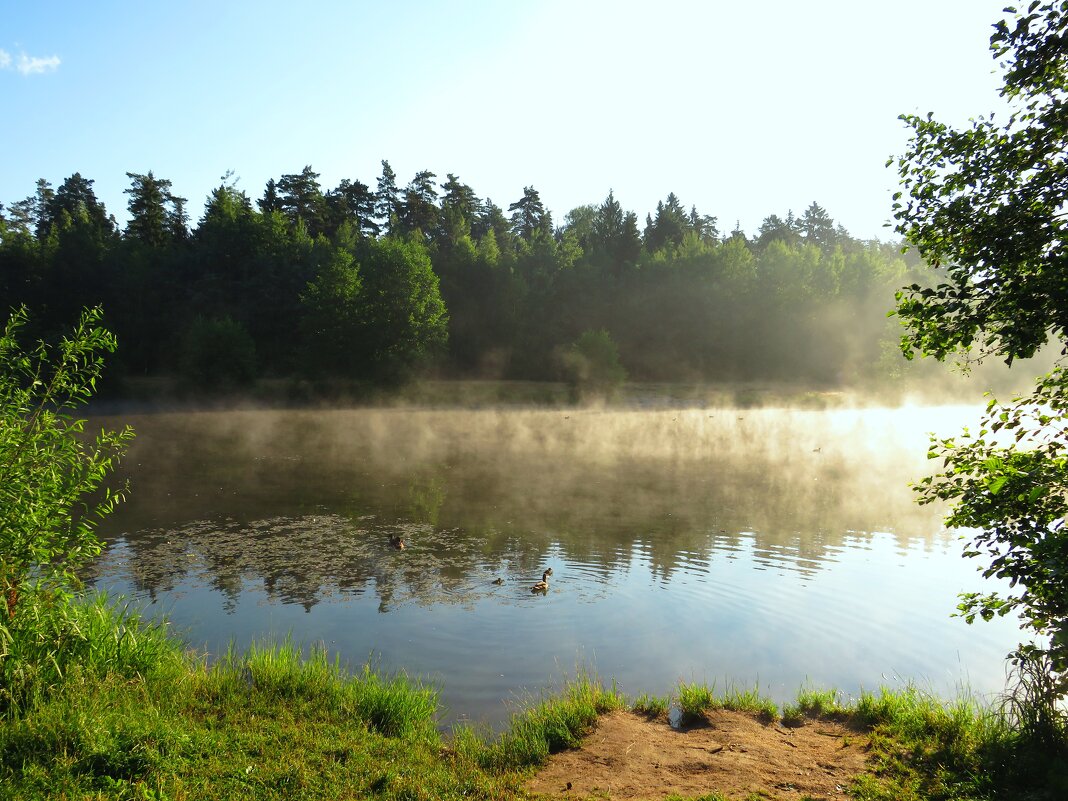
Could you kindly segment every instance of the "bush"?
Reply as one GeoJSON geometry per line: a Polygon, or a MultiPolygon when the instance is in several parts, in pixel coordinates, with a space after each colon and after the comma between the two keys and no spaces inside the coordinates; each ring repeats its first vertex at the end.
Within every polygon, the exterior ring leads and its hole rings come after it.
{"type": "Polygon", "coordinates": [[[67,607],[78,582],[76,570],[99,553],[101,546],[95,527],[122,497],[101,486],[131,439],[133,430],[103,431],[91,438],[84,433],[85,421],[72,415],[72,410],[90,399],[103,366],[103,353],[115,350],[116,339],[98,324],[102,316],[100,308],[84,311],[72,334],[53,347],[40,343],[28,350],[18,342],[29,315],[24,308],[12,312],[0,336],[0,586],[5,604],[0,605],[0,676],[9,690],[13,671],[33,673],[33,665],[19,664],[17,655],[28,641],[44,642],[44,654],[58,649],[49,647],[59,614],[67,607]]]}

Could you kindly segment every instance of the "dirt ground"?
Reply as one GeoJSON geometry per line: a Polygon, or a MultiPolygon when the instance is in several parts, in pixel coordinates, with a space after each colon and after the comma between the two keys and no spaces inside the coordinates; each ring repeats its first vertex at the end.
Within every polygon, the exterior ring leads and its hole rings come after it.
{"type": "Polygon", "coordinates": [[[602,717],[581,748],[555,754],[526,787],[530,792],[556,798],[660,799],[675,792],[688,798],[717,791],[731,799],[744,799],[754,792],[767,799],[844,799],[852,778],[863,772],[868,744],[866,736],[829,721],[808,721],[800,728],[787,728],[777,723],[765,724],[750,715],[720,710],[709,714],[707,723],[682,730],[672,728],[666,721],[652,721],[629,712],[615,712],[602,717]]]}

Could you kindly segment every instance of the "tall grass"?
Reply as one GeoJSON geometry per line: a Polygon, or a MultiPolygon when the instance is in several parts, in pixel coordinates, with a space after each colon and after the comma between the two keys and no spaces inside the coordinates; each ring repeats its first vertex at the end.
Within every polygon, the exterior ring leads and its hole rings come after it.
{"type": "Polygon", "coordinates": [[[680,713],[680,723],[687,725],[701,720],[710,712],[721,709],[744,712],[756,715],[767,723],[778,719],[778,708],[774,702],[760,694],[757,688],[744,689],[730,684],[723,695],[717,695],[714,682],[711,686],[703,683],[689,683],[681,682],[676,692],[676,700],[680,713]]]}
{"type": "Polygon", "coordinates": [[[117,676],[127,678],[154,676],[177,682],[184,671],[184,656],[176,641],[168,636],[165,623],[141,618],[128,602],[117,602],[102,593],[71,601],[63,596],[56,597],[44,591],[23,594],[14,619],[0,621],[0,715],[17,716],[54,691],[65,681],[68,673],[75,669],[83,676],[117,676]]]}
{"type": "Polygon", "coordinates": [[[186,689],[189,663],[179,642],[168,635],[164,623],[141,619],[129,604],[114,602],[102,593],[74,600],[41,592],[22,596],[16,615],[3,626],[0,670],[0,788],[17,783],[28,796],[39,790],[43,798],[73,790],[82,778],[93,786],[106,779],[129,779],[150,772],[166,755],[179,752],[190,738],[162,710],[186,689]]]}
{"type": "Polygon", "coordinates": [[[473,755],[484,768],[499,771],[519,769],[544,763],[551,753],[579,745],[581,739],[592,727],[599,716],[613,710],[628,708],[626,699],[615,687],[605,688],[601,682],[585,672],[580,672],[576,678],[565,685],[561,695],[543,699],[525,711],[513,715],[509,730],[480,750],[473,747],[471,732],[464,732],[459,736],[466,753],[473,755]]]}
{"type": "Polygon", "coordinates": [[[400,674],[384,677],[365,666],[360,674],[353,676],[342,666],[338,657],[331,659],[324,645],[312,645],[307,652],[288,638],[281,643],[259,642],[252,644],[244,654],[239,654],[231,647],[214,667],[201,673],[199,691],[223,705],[240,704],[254,698],[256,703],[269,705],[281,701],[313,707],[317,710],[359,721],[378,733],[388,737],[433,736],[438,708],[437,691],[400,674]]]}
{"type": "Polygon", "coordinates": [[[1066,679],[1061,676],[1059,681],[1048,654],[1036,649],[1030,650],[1021,648],[1014,656],[1009,689],[1002,699],[1000,711],[1021,739],[1036,751],[1068,761],[1068,711],[1063,704],[1064,688],[1062,684],[1066,679]]]}
{"type": "Polygon", "coordinates": [[[836,718],[848,717],[848,712],[839,692],[833,689],[822,690],[803,687],[799,692],[795,702],[784,705],[782,713],[782,723],[787,726],[801,726],[807,717],[812,719],[825,717],[836,718]]]}

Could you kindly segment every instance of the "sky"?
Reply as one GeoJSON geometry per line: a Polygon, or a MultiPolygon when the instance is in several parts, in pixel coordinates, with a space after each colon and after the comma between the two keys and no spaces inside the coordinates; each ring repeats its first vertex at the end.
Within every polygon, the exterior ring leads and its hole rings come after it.
{"type": "Polygon", "coordinates": [[[387,158],[403,187],[419,170],[431,170],[442,183],[450,172],[505,209],[533,185],[559,224],[572,207],[603,202],[609,191],[642,221],[669,192],[717,219],[722,232],[739,225],[752,236],[768,214],[801,213],[815,200],[857,238],[895,239],[887,224],[898,175],[885,161],[904,152],[908,133],[898,114],[930,112],[954,125],[999,108],[999,75],[988,48],[991,25],[1003,16],[1004,0],[809,0],[655,0],[439,0],[305,0],[220,0],[171,2],[0,0],[0,202],[9,204],[31,194],[39,177],[56,186],[75,171],[90,179],[109,212],[125,222],[129,171],[169,179],[197,222],[208,194],[229,170],[253,199],[261,197],[266,180],[313,166],[325,191],[346,177],[374,186],[387,158]]]}

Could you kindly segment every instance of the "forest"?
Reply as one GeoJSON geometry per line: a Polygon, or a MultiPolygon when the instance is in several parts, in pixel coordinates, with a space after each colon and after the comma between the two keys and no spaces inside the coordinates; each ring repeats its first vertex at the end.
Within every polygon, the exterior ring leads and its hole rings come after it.
{"type": "Polygon", "coordinates": [[[200,221],[191,223],[186,199],[173,194],[171,180],[128,172],[128,221],[123,229],[95,195],[92,180],[75,173],[56,188],[42,178],[30,196],[0,208],[0,304],[7,310],[25,304],[41,338],[63,331],[85,306],[101,305],[121,344],[114,368],[121,377],[172,376],[195,391],[237,390],[261,378],[364,381],[388,385],[416,375],[570,381],[726,381],[760,379],[840,385],[890,378],[902,369],[899,323],[886,317],[898,288],[919,279],[919,259],[895,243],[856,240],[815,201],[800,214],[768,214],[755,235],[721,230],[719,221],[669,194],[642,223],[609,192],[603,202],[571,209],[558,225],[532,186],[505,207],[483,198],[451,172],[442,183],[432,171],[420,171],[403,188],[385,159],[374,189],[359,180],[345,180],[325,191],[312,167],[268,181],[260,198],[252,199],[229,172],[206,200],[200,221]]]}

